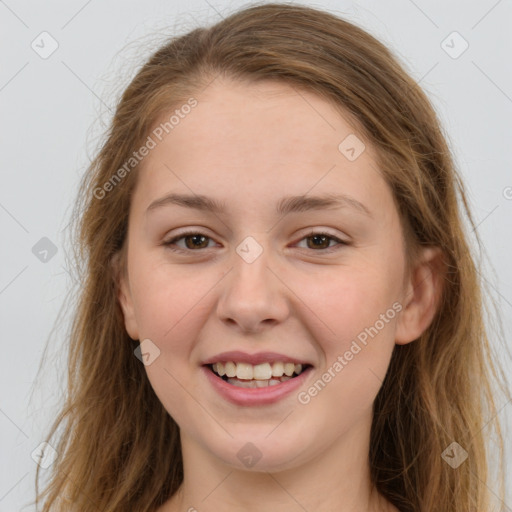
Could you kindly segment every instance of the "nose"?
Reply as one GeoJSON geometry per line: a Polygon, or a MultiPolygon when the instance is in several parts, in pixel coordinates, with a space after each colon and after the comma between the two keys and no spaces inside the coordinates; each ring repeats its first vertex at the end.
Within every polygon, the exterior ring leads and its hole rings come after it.
{"type": "Polygon", "coordinates": [[[289,291],[279,271],[268,256],[269,250],[264,250],[257,259],[249,263],[236,252],[233,256],[233,268],[222,282],[220,295],[217,306],[217,314],[223,323],[244,333],[259,333],[284,321],[289,316],[289,291]]]}

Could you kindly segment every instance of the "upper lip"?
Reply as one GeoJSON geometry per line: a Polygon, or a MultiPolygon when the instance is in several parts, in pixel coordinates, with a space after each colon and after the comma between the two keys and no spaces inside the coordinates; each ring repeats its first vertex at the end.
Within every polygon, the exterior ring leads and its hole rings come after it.
{"type": "Polygon", "coordinates": [[[268,362],[292,362],[296,364],[309,365],[312,364],[303,359],[274,352],[262,352],[251,354],[240,351],[229,351],[220,353],[209,358],[204,361],[202,365],[207,365],[222,362],[226,362],[231,361],[236,362],[247,363],[252,365],[256,365],[268,362]]]}

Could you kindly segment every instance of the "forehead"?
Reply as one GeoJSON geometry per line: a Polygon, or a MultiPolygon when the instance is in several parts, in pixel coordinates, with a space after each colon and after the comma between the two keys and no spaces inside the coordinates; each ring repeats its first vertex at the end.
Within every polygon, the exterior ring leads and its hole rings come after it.
{"type": "MultiPolygon", "coordinates": [[[[218,78],[195,97],[197,105],[180,116],[179,122],[166,132],[141,163],[138,197],[142,196],[146,204],[166,192],[177,191],[233,199],[234,192],[241,203],[275,201],[285,193],[292,195],[332,192],[347,193],[375,204],[390,199],[390,193],[378,169],[373,149],[340,112],[331,103],[312,92],[279,82],[245,83],[218,78]]],[[[155,126],[162,126],[176,110],[164,113],[155,126]]]]}
{"type": "Polygon", "coordinates": [[[169,139],[173,139],[178,144],[186,140],[188,147],[216,148],[218,152],[229,153],[233,158],[237,155],[247,157],[250,150],[252,159],[256,159],[261,151],[265,151],[265,158],[271,156],[292,159],[306,156],[315,157],[319,150],[326,150],[327,158],[336,152],[340,139],[350,134],[355,134],[356,128],[349,123],[346,116],[341,116],[332,103],[312,92],[285,83],[273,81],[243,82],[218,78],[197,96],[198,105],[169,134],[169,139]],[[190,137],[192,129],[195,136],[190,137]]]}

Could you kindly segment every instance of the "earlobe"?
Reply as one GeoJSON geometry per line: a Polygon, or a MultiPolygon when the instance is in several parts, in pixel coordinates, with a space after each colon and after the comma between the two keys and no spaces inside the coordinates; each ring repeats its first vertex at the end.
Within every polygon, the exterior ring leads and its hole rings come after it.
{"type": "Polygon", "coordinates": [[[139,340],[139,335],[133,302],[128,279],[127,273],[124,268],[121,268],[120,259],[120,255],[118,252],[113,258],[111,262],[115,278],[117,294],[117,297],[123,314],[126,330],[131,339],[139,340]]]}
{"type": "Polygon", "coordinates": [[[418,262],[412,270],[411,275],[404,294],[403,303],[404,307],[397,321],[395,340],[396,344],[407,344],[417,339],[430,325],[440,304],[442,293],[442,288],[444,273],[444,265],[442,259],[443,253],[439,247],[429,247],[424,249],[418,262]]]}

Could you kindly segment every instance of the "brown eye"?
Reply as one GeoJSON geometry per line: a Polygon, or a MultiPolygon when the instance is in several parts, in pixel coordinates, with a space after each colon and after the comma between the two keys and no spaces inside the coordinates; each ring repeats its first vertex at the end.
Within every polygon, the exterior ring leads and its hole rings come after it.
{"type": "Polygon", "coordinates": [[[200,248],[204,248],[207,247],[208,243],[204,244],[205,240],[207,241],[208,237],[205,236],[200,234],[196,234],[192,235],[188,235],[181,238],[184,238],[186,247],[190,249],[200,248]]]}
{"type": "Polygon", "coordinates": [[[172,250],[177,251],[182,251],[204,249],[208,248],[208,244],[212,239],[204,234],[197,232],[186,232],[188,233],[183,233],[163,243],[166,246],[172,250]],[[184,246],[176,243],[184,239],[184,246]]]}
{"type": "Polygon", "coordinates": [[[315,250],[318,252],[326,252],[326,253],[338,250],[340,247],[338,246],[345,246],[349,245],[349,243],[327,233],[319,232],[311,232],[303,238],[300,242],[302,242],[302,240],[306,240],[306,249],[310,249],[315,250]],[[332,245],[331,244],[332,241],[337,242],[336,244],[332,245]]]}
{"type": "MultiPolygon", "coordinates": [[[[199,232],[187,232],[179,235],[162,244],[166,246],[170,249],[178,252],[195,251],[209,248],[209,242],[214,240],[212,238],[199,232]],[[185,246],[177,244],[183,240],[185,246]]],[[[300,242],[306,239],[306,248],[320,252],[331,252],[337,250],[341,246],[346,246],[351,244],[342,240],[327,233],[317,232],[313,232],[302,238],[300,242]],[[337,243],[334,246],[330,244],[333,241],[337,243]]]]}
{"type": "Polygon", "coordinates": [[[308,248],[317,249],[323,249],[328,248],[330,243],[331,237],[324,235],[318,234],[317,234],[310,236],[306,237],[307,240],[311,240],[313,244],[308,244],[308,248]]]}

